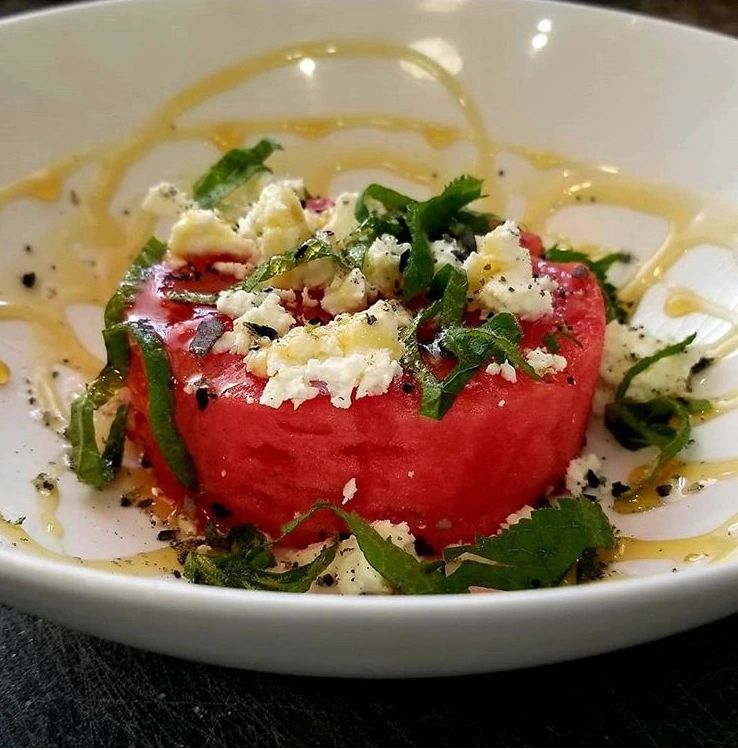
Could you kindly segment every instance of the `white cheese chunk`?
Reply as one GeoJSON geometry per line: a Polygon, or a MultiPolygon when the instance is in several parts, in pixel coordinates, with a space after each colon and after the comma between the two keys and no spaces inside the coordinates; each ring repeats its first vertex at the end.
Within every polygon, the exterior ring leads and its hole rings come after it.
{"type": "Polygon", "coordinates": [[[171,183],[163,182],[150,188],[142,203],[142,208],[148,212],[162,218],[176,217],[185,211],[195,207],[193,200],[188,194],[171,183]]]}
{"type": "Polygon", "coordinates": [[[393,379],[403,372],[398,361],[405,349],[399,339],[400,328],[409,321],[409,316],[396,304],[381,300],[362,313],[340,315],[325,326],[303,326],[294,328],[270,346],[249,354],[245,359],[247,370],[268,380],[260,399],[260,403],[276,408],[286,401],[291,401],[296,408],[302,403],[323,393],[329,396],[332,404],[340,409],[350,406],[352,393],[356,399],[386,393],[393,379]]]}
{"type": "Polygon", "coordinates": [[[234,318],[232,331],[225,332],[214,345],[212,351],[216,353],[227,351],[234,354],[246,355],[252,348],[260,343],[268,344],[268,337],[259,337],[248,324],[264,326],[273,330],[279,336],[286,334],[295,321],[292,315],[282,307],[279,295],[274,292],[262,292],[256,293],[237,290],[239,291],[220,293],[216,308],[222,313],[234,318]]]}
{"type": "Polygon", "coordinates": [[[365,277],[359,269],[353,269],[345,276],[336,275],[327,288],[321,302],[323,309],[333,315],[345,312],[354,312],[367,308],[367,286],[365,277]]]}
{"type": "Polygon", "coordinates": [[[257,248],[259,262],[265,260],[275,255],[282,254],[295,248],[302,242],[311,236],[298,195],[285,181],[266,185],[250,210],[238,223],[238,234],[257,248]]]}
{"type": "MultiPolygon", "coordinates": [[[[661,341],[640,328],[626,325],[612,320],[606,327],[604,351],[600,369],[600,378],[607,390],[616,389],[625,373],[638,359],[651,355],[669,343],[661,341]]],[[[627,395],[636,400],[648,400],[660,395],[686,395],[691,368],[698,360],[701,353],[691,350],[686,352],[662,359],[634,378],[627,395]]]]}
{"type": "Polygon", "coordinates": [[[590,453],[572,459],[567,468],[565,480],[567,491],[572,495],[577,496],[587,489],[589,494],[594,488],[590,488],[587,476],[590,471],[599,477],[601,466],[601,462],[597,455],[590,453]]]}
{"type": "Polygon", "coordinates": [[[452,239],[440,239],[430,243],[430,247],[434,262],[434,271],[437,272],[446,265],[450,265],[455,268],[459,268],[462,265],[455,253],[459,250],[458,243],[452,239]]]}
{"type": "Polygon", "coordinates": [[[335,243],[342,243],[347,236],[358,226],[358,222],[354,214],[358,193],[342,193],[336,198],[333,206],[326,212],[327,218],[322,227],[323,231],[329,232],[332,239],[335,243]]]}
{"type": "Polygon", "coordinates": [[[226,262],[220,261],[213,264],[213,270],[220,274],[232,277],[238,280],[243,280],[253,269],[253,265],[235,262],[226,262]]]}
{"type": "Polygon", "coordinates": [[[512,383],[517,383],[517,373],[514,367],[506,360],[504,363],[500,364],[496,362],[491,363],[484,369],[487,373],[494,376],[499,375],[505,380],[512,383]]]}
{"type": "Polygon", "coordinates": [[[471,253],[464,263],[474,307],[482,310],[499,312],[504,311],[519,315],[523,320],[536,320],[551,313],[553,309],[552,293],[557,286],[554,280],[547,276],[534,277],[529,253],[520,243],[520,230],[514,222],[508,221],[483,236],[477,236],[477,250],[471,253]]]}
{"type": "Polygon", "coordinates": [[[394,236],[386,234],[375,239],[368,249],[364,261],[363,269],[369,283],[385,297],[392,297],[400,291],[402,283],[402,275],[400,271],[400,260],[403,253],[410,251],[411,247],[409,243],[399,243],[394,236]]]}
{"type": "MultiPolygon", "coordinates": [[[[314,592],[350,595],[385,595],[393,593],[391,585],[368,563],[361,550],[355,537],[352,534],[349,538],[339,542],[336,556],[333,561],[319,577],[309,591],[314,592]]],[[[417,558],[414,544],[415,540],[406,522],[394,524],[386,520],[374,521],[371,526],[385,539],[417,558]]],[[[282,569],[291,567],[294,563],[305,565],[314,559],[324,547],[326,543],[316,543],[302,550],[283,550],[277,553],[282,569]]]]}
{"type": "Polygon", "coordinates": [[[566,369],[568,363],[565,357],[557,354],[553,354],[541,348],[529,350],[525,353],[525,358],[528,364],[532,367],[536,374],[542,377],[549,374],[554,374],[562,371],[566,369]]]}
{"type": "Polygon", "coordinates": [[[181,258],[194,255],[213,254],[227,254],[239,257],[252,258],[257,249],[253,241],[238,234],[212,210],[191,209],[184,212],[173,226],[168,241],[168,248],[171,255],[181,258]]]}
{"type": "Polygon", "coordinates": [[[344,487],[342,493],[342,504],[344,505],[348,503],[356,495],[357,489],[357,482],[355,478],[350,478],[344,487]]]}

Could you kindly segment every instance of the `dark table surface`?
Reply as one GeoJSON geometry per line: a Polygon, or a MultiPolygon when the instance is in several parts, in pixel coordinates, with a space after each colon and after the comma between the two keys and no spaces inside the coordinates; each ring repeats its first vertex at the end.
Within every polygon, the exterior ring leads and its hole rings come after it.
{"type": "MultiPolygon", "coordinates": [[[[342,681],[274,676],[199,665],[111,644],[5,608],[0,608],[0,742],[4,745],[154,745],[257,745],[274,746],[419,745],[559,745],[730,746],[738,744],[738,616],[675,637],[610,655],[538,669],[453,679],[412,681],[342,681]]],[[[738,35],[738,0],[620,0],[603,4],[679,20],[738,35]]],[[[53,4],[37,0],[0,0],[0,16],[53,4]]]]}

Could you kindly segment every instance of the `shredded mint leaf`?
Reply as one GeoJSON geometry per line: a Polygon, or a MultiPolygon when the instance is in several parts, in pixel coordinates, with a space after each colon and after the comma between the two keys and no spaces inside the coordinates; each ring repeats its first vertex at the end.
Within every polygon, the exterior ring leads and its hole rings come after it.
{"type": "Polygon", "coordinates": [[[413,203],[409,208],[406,215],[407,224],[411,235],[411,248],[409,258],[403,272],[403,294],[405,299],[410,300],[417,296],[429,287],[434,275],[434,261],[428,237],[424,228],[424,218],[422,204],[413,203]]]}
{"type": "Polygon", "coordinates": [[[465,271],[446,264],[434,276],[430,289],[430,295],[432,299],[442,298],[439,323],[442,329],[460,324],[465,310],[468,281],[465,271]]]}
{"type": "Polygon", "coordinates": [[[172,290],[164,293],[167,300],[194,305],[216,305],[218,298],[218,293],[197,292],[182,290],[172,290]]]}
{"type": "Polygon", "coordinates": [[[615,320],[623,322],[627,319],[628,313],[619,302],[616,288],[607,279],[608,271],[615,262],[630,262],[631,256],[627,253],[611,253],[596,261],[584,253],[554,246],[545,251],[544,258],[556,262],[579,262],[587,266],[595,276],[602,290],[606,307],[606,316],[608,321],[615,320]]]}
{"type": "Polygon", "coordinates": [[[533,379],[541,379],[520,353],[521,330],[515,317],[508,313],[500,313],[487,320],[482,326],[475,328],[456,326],[449,328],[442,336],[439,343],[442,349],[454,355],[458,361],[453,370],[440,383],[440,397],[431,401],[423,400],[424,415],[440,419],[452,405],[456,397],[481,367],[493,358],[501,363],[507,362],[533,379]]]}
{"type": "Polygon", "coordinates": [[[441,419],[453,404],[457,396],[482,365],[494,359],[501,363],[507,362],[533,379],[541,380],[519,351],[522,331],[516,318],[511,313],[500,313],[490,318],[479,328],[469,328],[459,325],[453,325],[444,331],[439,340],[440,348],[458,359],[456,366],[443,380],[439,380],[425,363],[418,337],[419,330],[427,321],[443,313],[444,305],[453,310],[453,303],[448,298],[458,295],[458,288],[447,282],[443,297],[421,312],[407,328],[403,336],[404,349],[403,364],[413,372],[421,387],[421,402],[420,413],[424,416],[435,419],[441,419]]]}
{"type": "Polygon", "coordinates": [[[223,334],[225,330],[225,325],[217,316],[211,316],[201,321],[189,346],[189,351],[198,357],[202,357],[209,353],[215,343],[223,334]]]}
{"type": "Polygon", "coordinates": [[[270,139],[263,139],[250,149],[234,149],[228,152],[201,177],[197,180],[193,188],[193,197],[200,206],[207,209],[213,208],[219,204],[222,200],[257,174],[271,171],[264,163],[275,151],[283,149],[280,144],[270,139]]]}
{"type": "Polygon", "coordinates": [[[359,196],[356,203],[354,214],[356,219],[361,222],[365,221],[370,216],[370,212],[365,200],[369,199],[382,205],[387,213],[394,214],[404,213],[411,204],[417,202],[412,199],[388,187],[377,184],[369,184],[359,196]]]}
{"type": "Polygon", "coordinates": [[[227,543],[228,553],[212,555],[192,552],[187,557],[184,568],[184,576],[194,583],[235,588],[301,593],[307,591],[315,579],[328,567],[335,557],[337,543],[327,544],[311,562],[281,573],[268,570],[276,564],[270,545],[262,534],[250,526],[235,528],[229,535],[227,543]]]}
{"type": "Polygon", "coordinates": [[[318,502],[312,508],[283,527],[282,539],[318,511],[330,511],[345,522],[349,530],[356,538],[358,544],[368,563],[400,593],[407,594],[426,594],[443,593],[444,577],[439,569],[440,563],[419,561],[412,555],[385,538],[366,521],[356,514],[344,510],[330,503],[318,502]]]}
{"type": "Polygon", "coordinates": [[[343,242],[342,253],[343,262],[349,268],[363,269],[366,252],[376,239],[384,235],[394,236],[399,241],[403,241],[403,235],[407,233],[406,228],[396,219],[384,216],[371,215],[360,224],[343,242]]]}
{"type": "MultiPolygon", "coordinates": [[[[284,526],[278,544],[289,534],[318,512],[330,512],[342,520],[354,536],[367,562],[400,594],[423,595],[467,592],[471,586],[508,590],[557,586],[574,565],[578,566],[578,580],[587,580],[597,576],[601,569],[596,556],[597,550],[614,548],[616,540],[613,528],[598,505],[580,498],[560,498],[558,507],[533,511],[531,518],[523,520],[493,537],[479,537],[474,545],[447,548],[443,560],[429,561],[420,560],[381,535],[371,524],[356,514],[326,502],[318,502],[306,512],[284,526]],[[466,552],[483,558],[490,563],[460,559],[466,552]],[[451,563],[454,569],[449,575],[446,568],[451,563]]],[[[283,573],[268,571],[275,563],[271,545],[255,528],[246,526],[233,530],[226,541],[226,553],[210,555],[190,552],[185,565],[185,576],[193,582],[216,586],[283,591],[307,591],[315,579],[328,567],[335,557],[338,544],[328,544],[315,559],[306,565],[283,573]]]]}
{"type": "Polygon", "coordinates": [[[556,354],[560,351],[560,346],[553,333],[547,333],[543,338],[543,342],[546,347],[551,353],[556,354]]]}
{"type": "Polygon", "coordinates": [[[406,213],[406,220],[411,236],[411,250],[409,259],[403,273],[403,290],[405,299],[411,299],[428,289],[433,280],[434,262],[430,246],[429,239],[448,226],[465,206],[481,197],[482,181],[465,175],[448,184],[441,194],[421,203],[414,203],[408,206],[406,213]]]}
{"type": "Polygon", "coordinates": [[[646,478],[637,486],[620,496],[617,500],[626,502],[634,497],[640,489],[656,480],[663,467],[689,444],[691,436],[691,414],[709,410],[709,401],[662,396],[641,403],[627,397],[627,393],[634,379],[660,360],[683,353],[695,338],[694,334],[677,343],[664,347],[652,355],[638,360],[625,374],[615,393],[615,400],[605,407],[605,424],[620,444],[632,451],[651,446],[659,449],[659,455],[653,463],[646,478]]]}
{"type": "Polygon", "coordinates": [[[126,309],[130,306],[148,278],[151,267],[161,261],[166,250],[165,245],[152,237],[135,258],[106,307],[104,315],[105,328],[103,334],[107,356],[107,363],[97,378],[86,387],[85,393],[75,399],[71,406],[69,425],[65,434],[70,443],[70,465],[80,481],[100,489],[110,483],[115,477],[120,466],[125,438],[127,407],[123,405],[118,408],[102,453],[98,449],[94,420],[94,413],[111,399],[123,385],[128,368],[130,350],[128,336],[118,325],[122,320],[126,309]]]}
{"type": "Polygon", "coordinates": [[[316,237],[305,241],[294,250],[281,255],[273,256],[258,266],[250,277],[229,288],[229,291],[240,289],[247,291],[253,291],[269,279],[292,270],[298,266],[322,258],[330,258],[343,266],[342,260],[329,241],[316,237]]]}
{"type": "Polygon", "coordinates": [[[146,320],[128,321],[124,326],[135,340],[143,359],[148,391],[149,424],[158,447],[173,474],[185,488],[192,489],[197,485],[194,465],[188,450],[176,426],[174,418],[174,398],[172,390],[172,375],[167,352],[161,340],[152,325],[146,320]]]}
{"type": "Polygon", "coordinates": [[[478,538],[475,544],[449,548],[443,553],[448,563],[466,553],[489,560],[490,564],[464,559],[457,569],[446,578],[445,589],[448,593],[463,592],[474,586],[505,590],[516,590],[557,586],[570,569],[589,552],[598,549],[611,549],[616,545],[616,539],[613,528],[599,505],[580,498],[567,497],[558,499],[558,507],[544,508],[533,511],[530,519],[523,519],[496,536],[478,538]]]}
{"type": "Polygon", "coordinates": [[[693,343],[697,334],[692,334],[683,340],[672,345],[667,346],[659,350],[652,355],[643,358],[637,361],[625,374],[615,393],[615,401],[624,399],[633,379],[660,360],[685,352],[689,345],[693,343]]]}

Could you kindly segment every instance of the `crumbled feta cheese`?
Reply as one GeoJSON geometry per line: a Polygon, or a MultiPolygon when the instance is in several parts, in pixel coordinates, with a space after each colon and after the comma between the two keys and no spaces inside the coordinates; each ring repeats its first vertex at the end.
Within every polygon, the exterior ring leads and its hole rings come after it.
{"type": "Polygon", "coordinates": [[[508,515],[503,523],[502,523],[498,532],[499,533],[513,526],[521,520],[530,519],[535,508],[529,505],[526,505],[514,512],[508,515]]]}
{"type": "MultiPolygon", "coordinates": [[[[349,595],[392,594],[392,586],[369,564],[361,551],[356,539],[353,535],[339,542],[336,557],[311,587],[311,592],[331,593],[349,595]],[[330,586],[320,584],[327,579],[331,581],[330,586]]],[[[374,521],[371,526],[385,539],[417,558],[414,545],[415,540],[406,522],[394,524],[386,520],[374,521]]],[[[286,567],[295,562],[299,565],[307,564],[315,558],[324,547],[326,543],[316,543],[303,550],[286,550],[277,555],[286,567]]]]}
{"type": "Polygon", "coordinates": [[[266,185],[256,202],[245,216],[238,223],[238,234],[247,241],[251,242],[257,249],[259,262],[265,260],[275,255],[282,254],[295,248],[312,234],[307,224],[298,195],[285,181],[266,185]]]}
{"type": "Polygon", "coordinates": [[[541,348],[529,350],[525,353],[525,358],[527,362],[540,377],[550,374],[558,373],[566,369],[568,363],[565,357],[557,354],[553,354],[541,348]]]}
{"type": "Polygon", "coordinates": [[[305,401],[317,397],[321,392],[329,395],[333,405],[342,409],[350,406],[352,392],[355,398],[385,394],[394,378],[403,372],[398,361],[405,349],[399,339],[400,327],[407,324],[409,317],[398,305],[381,300],[362,313],[340,315],[325,326],[304,326],[293,328],[283,337],[264,349],[249,353],[245,359],[247,370],[268,380],[259,402],[276,408],[286,401],[291,401],[296,408],[305,401]]]}
{"type": "Polygon", "coordinates": [[[303,308],[317,307],[319,304],[318,300],[316,300],[311,297],[307,288],[303,288],[301,294],[301,299],[303,308]]]}
{"type": "Polygon", "coordinates": [[[501,364],[494,362],[490,363],[485,369],[487,373],[494,376],[499,375],[505,380],[512,383],[517,383],[517,374],[515,369],[507,360],[501,364]]]}
{"type": "Polygon", "coordinates": [[[400,269],[400,260],[403,253],[409,252],[411,247],[409,243],[399,243],[393,235],[385,234],[376,239],[367,250],[363,266],[366,277],[370,284],[386,297],[390,297],[394,295],[400,290],[402,277],[400,269]]]}
{"type": "Polygon", "coordinates": [[[591,453],[572,459],[567,468],[565,481],[567,491],[573,495],[578,496],[586,489],[591,489],[587,474],[591,471],[598,476],[601,469],[601,463],[597,455],[591,453]]]}
{"type": "Polygon", "coordinates": [[[213,264],[213,270],[220,274],[233,277],[238,280],[243,280],[253,269],[253,265],[235,262],[226,262],[220,261],[213,264]]]}
{"type": "Polygon", "coordinates": [[[343,489],[342,494],[343,499],[342,500],[343,505],[347,504],[355,495],[357,491],[357,483],[355,478],[351,478],[346,484],[343,489]]]}
{"type": "Polygon", "coordinates": [[[455,253],[459,250],[458,243],[452,239],[440,239],[430,243],[430,247],[434,260],[434,271],[436,272],[446,265],[450,265],[458,269],[462,265],[455,253]]]}
{"type": "Polygon", "coordinates": [[[180,214],[194,207],[194,202],[187,193],[170,183],[163,182],[150,188],[142,204],[143,209],[159,217],[176,217],[180,214]]]}
{"type": "MultiPolygon", "coordinates": [[[[638,359],[651,355],[667,344],[647,333],[644,329],[623,324],[612,320],[606,327],[604,350],[600,368],[600,379],[608,389],[616,389],[625,373],[638,359]]],[[[662,359],[634,378],[627,395],[637,400],[648,400],[660,395],[686,395],[691,368],[700,357],[699,352],[688,350],[687,352],[662,359]]]]}
{"type": "Polygon", "coordinates": [[[274,330],[277,336],[285,335],[295,321],[291,314],[282,307],[280,297],[274,292],[248,292],[239,290],[234,292],[225,292],[220,294],[217,303],[218,311],[234,318],[233,330],[225,332],[214,345],[212,351],[216,353],[227,351],[234,354],[246,355],[262,337],[255,335],[248,324],[264,326],[274,330]]]}
{"type": "Polygon", "coordinates": [[[477,237],[477,250],[471,253],[464,263],[468,278],[474,307],[485,310],[510,312],[518,315],[525,320],[536,320],[552,312],[553,306],[551,293],[557,286],[554,280],[547,276],[534,277],[529,253],[520,243],[520,230],[514,222],[508,221],[483,236],[477,237]]]}
{"type": "Polygon", "coordinates": [[[176,257],[207,254],[227,254],[239,257],[252,257],[256,250],[255,243],[250,239],[240,236],[212,210],[191,209],[184,212],[171,230],[168,242],[169,252],[176,257]]]}
{"type": "Polygon", "coordinates": [[[358,222],[354,214],[358,193],[342,193],[335,200],[334,204],[326,213],[328,218],[323,225],[322,230],[330,233],[334,242],[340,243],[358,226],[358,222]]]}
{"type": "Polygon", "coordinates": [[[362,272],[358,269],[354,269],[344,276],[336,275],[327,288],[321,302],[323,309],[333,315],[345,312],[354,312],[367,308],[367,289],[366,280],[362,272]]]}

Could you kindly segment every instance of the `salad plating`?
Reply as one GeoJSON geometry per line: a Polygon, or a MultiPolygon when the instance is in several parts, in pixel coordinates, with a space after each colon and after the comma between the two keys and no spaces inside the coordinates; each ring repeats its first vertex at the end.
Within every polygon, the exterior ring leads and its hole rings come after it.
{"type": "Polygon", "coordinates": [[[548,586],[596,578],[618,541],[598,502],[608,490],[625,504],[646,484],[660,483],[664,467],[690,440],[690,415],[710,409],[707,402],[688,399],[689,373],[697,362],[687,349],[693,338],[665,346],[622,322],[628,317],[606,275],[613,264],[629,260],[620,253],[596,260],[558,246],[544,250],[540,239],[510,222],[469,208],[483,194],[481,181],[462,176],[430,200],[417,201],[379,184],[332,200],[308,196],[299,180],[274,180],[264,162],[280,146],[266,139],[251,148],[232,150],[195,183],[191,196],[171,184],[152,187],[144,207],[176,219],[166,244],[152,238],[137,257],[105,311],[107,366],[74,404],[68,434],[72,465],[80,480],[101,488],[112,481],[121,463],[126,434],[142,449],[165,493],[206,535],[180,542],[187,553],[185,576],[199,583],[292,591],[323,589],[362,593],[439,593],[548,586]],[[660,453],[639,485],[605,484],[596,455],[579,456],[599,373],[606,426],[626,449],[655,446],[660,453]],[[102,452],[99,448],[94,415],[105,405],[113,416],[102,452]]]}

